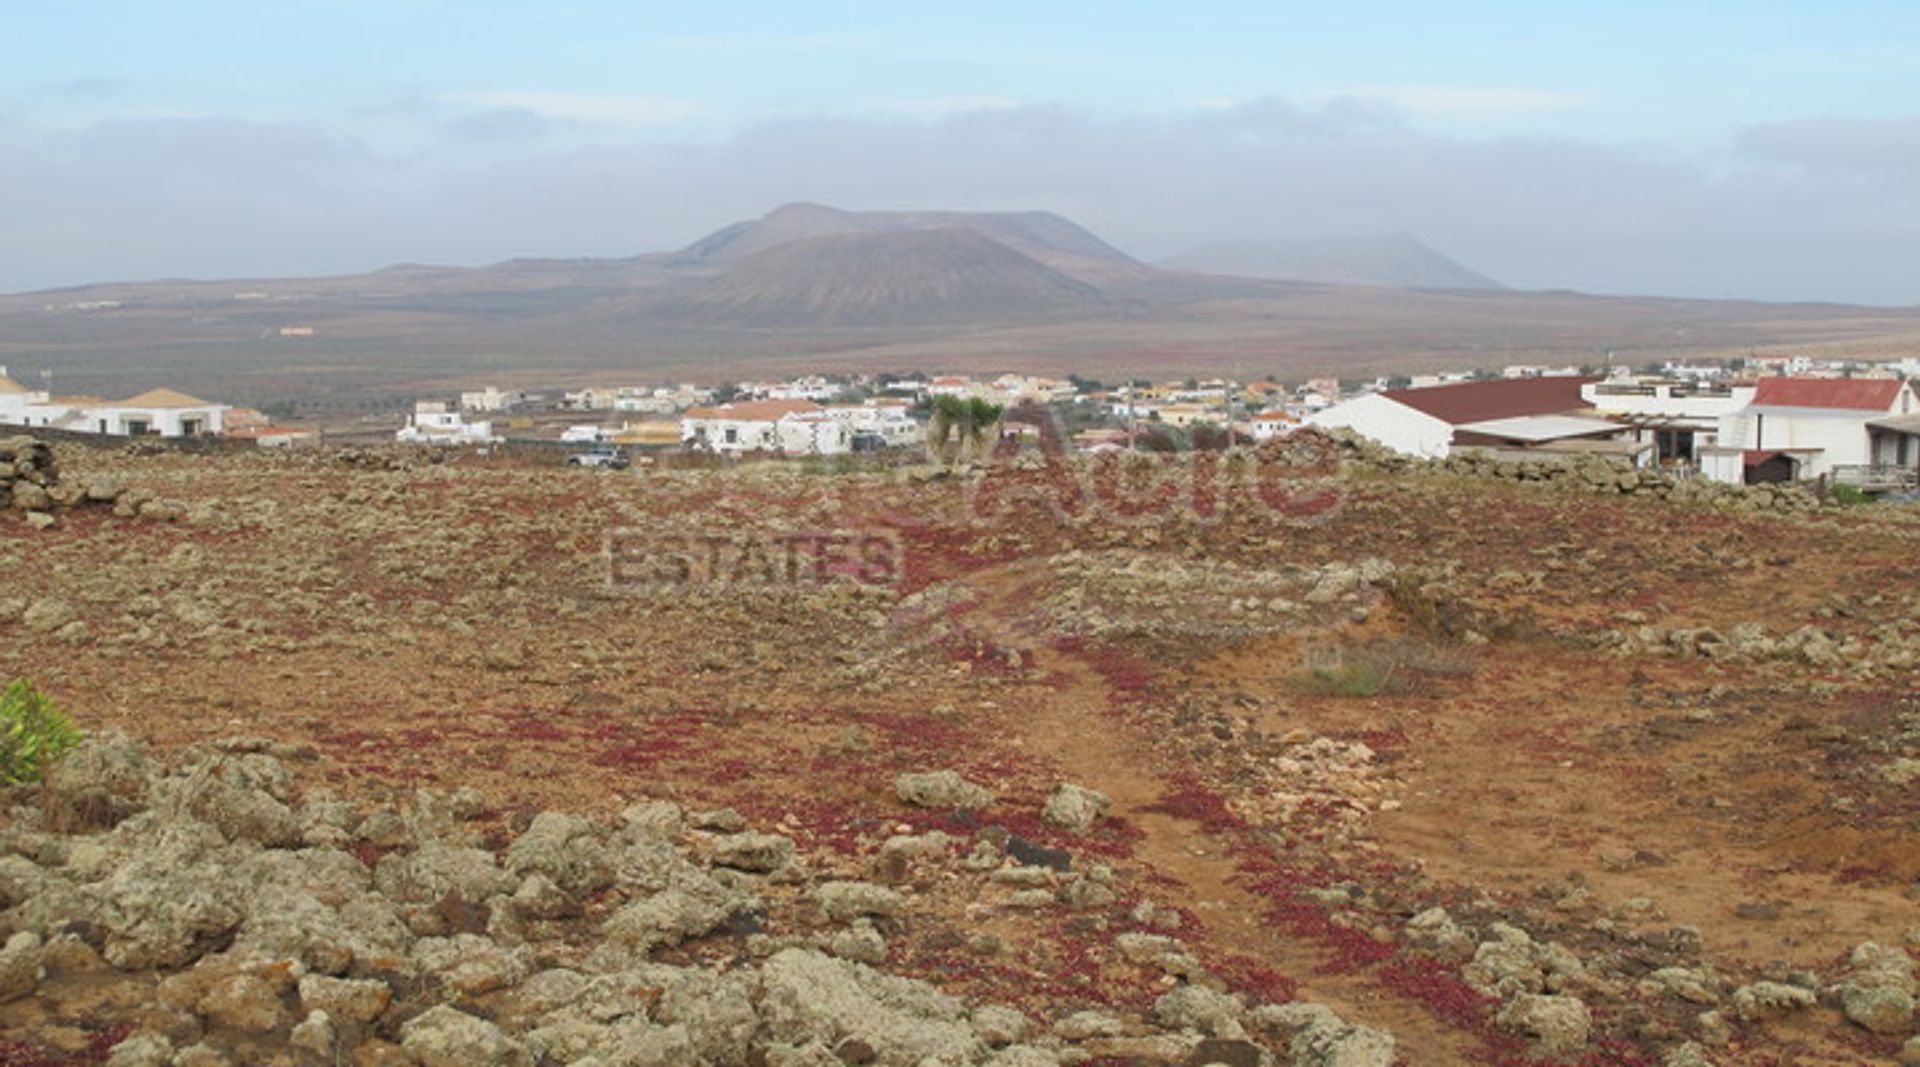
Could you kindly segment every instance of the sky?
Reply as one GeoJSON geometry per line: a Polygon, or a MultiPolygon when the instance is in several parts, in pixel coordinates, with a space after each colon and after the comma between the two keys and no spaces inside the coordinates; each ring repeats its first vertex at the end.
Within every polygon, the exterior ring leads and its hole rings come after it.
{"type": "Polygon", "coordinates": [[[1920,302],[1920,3],[1908,1],[1550,4],[1501,0],[1299,2],[735,2],[710,6],[600,0],[0,0],[0,292],[113,280],[346,273],[407,261],[475,265],[518,256],[621,256],[680,247],[721,226],[799,200],[852,209],[1056,210],[1147,261],[1209,243],[1406,232],[1514,288],[1909,305],[1920,302]]]}

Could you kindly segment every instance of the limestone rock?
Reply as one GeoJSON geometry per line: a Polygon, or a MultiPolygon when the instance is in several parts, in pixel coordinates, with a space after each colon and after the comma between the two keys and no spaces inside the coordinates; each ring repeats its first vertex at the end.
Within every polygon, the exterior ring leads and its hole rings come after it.
{"type": "Polygon", "coordinates": [[[42,940],[36,933],[22,931],[11,936],[0,949],[0,1003],[12,1000],[31,994],[45,976],[42,960],[42,940]]]}
{"type": "Polygon", "coordinates": [[[532,1061],[521,1046],[507,1037],[495,1024],[445,1005],[434,1007],[410,1020],[401,1028],[402,1048],[422,1067],[529,1067],[532,1061]]]}
{"type": "Polygon", "coordinates": [[[896,793],[902,801],[915,806],[936,809],[976,810],[990,806],[995,800],[992,792],[983,787],[968,781],[956,772],[949,770],[919,773],[905,773],[897,777],[895,783],[896,793]]]}
{"type": "Polygon", "coordinates": [[[1090,828],[1108,809],[1110,802],[1105,794],[1070,783],[1061,783],[1049,798],[1043,811],[1043,818],[1050,824],[1073,832],[1082,832],[1090,828]]]}
{"type": "Polygon", "coordinates": [[[1522,994],[1503,1007],[1496,1017],[1496,1022],[1502,1029],[1534,1039],[1542,1053],[1556,1056],[1574,1052],[1586,1046],[1591,1030],[1591,1016],[1585,1004],[1578,998],[1560,995],[1522,994]]]}

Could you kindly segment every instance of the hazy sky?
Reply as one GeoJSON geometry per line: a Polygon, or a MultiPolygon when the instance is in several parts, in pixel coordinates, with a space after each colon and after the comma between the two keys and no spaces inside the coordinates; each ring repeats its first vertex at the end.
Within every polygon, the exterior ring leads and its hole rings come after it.
{"type": "Polygon", "coordinates": [[[0,0],[0,291],[115,279],[347,272],[404,261],[476,264],[513,256],[623,255],[680,246],[717,227],[797,199],[857,208],[1055,209],[1147,260],[1205,242],[1406,231],[1511,286],[1706,296],[1920,303],[1920,4],[1913,0],[1573,5],[1475,0],[1329,3],[737,2],[715,5],[533,0],[0,0]]]}

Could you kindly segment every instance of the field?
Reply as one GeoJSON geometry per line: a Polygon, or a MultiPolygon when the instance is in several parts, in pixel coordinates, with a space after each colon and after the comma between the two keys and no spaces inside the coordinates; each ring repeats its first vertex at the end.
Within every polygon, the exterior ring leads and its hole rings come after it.
{"type": "MultiPolygon", "coordinates": [[[[1432,292],[1165,275],[1141,288],[1112,290],[1098,308],[1075,304],[1029,319],[976,309],[972,318],[937,317],[934,323],[762,328],[704,318],[699,308],[676,317],[631,302],[648,292],[603,284],[534,289],[383,294],[329,290],[324,282],[282,283],[271,301],[234,300],[231,292],[257,283],[152,285],[0,297],[0,362],[28,386],[49,369],[55,391],[122,397],[159,384],[243,405],[297,402],[324,410],[402,409],[417,399],[483,385],[551,392],[588,385],[690,380],[714,385],[723,365],[729,378],[832,372],[1077,373],[1101,380],[1222,375],[1243,379],[1414,373],[1523,364],[1593,366],[1785,353],[1876,361],[1910,355],[1920,341],[1920,310],[1603,297],[1566,293],[1432,292]],[[111,297],[124,306],[78,311],[62,303],[111,297]],[[313,336],[280,336],[282,327],[311,327],[313,336]]],[[[753,313],[777,321],[780,307],[748,301],[753,313]]]]}
{"type": "MultiPolygon", "coordinates": [[[[74,509],[45,531],[0,516],[0,679],[31,676],[93,734],[123,731],[165,760],[190,760],[224,737],[283,758],[290,808],[327,793],[354,811],[477,790],[473,839],[502,859],[536,812],[568,812],[604,829],[643,800],[736,812],[748,828],[791,840],[795,862],[742,880],[766,902],[763,930],[715,926],[654,958],[727,971],[780,945],[819,943],[964,1000],[1012,1007],[1031,1022],[1032,1063],[1279,1063],[1797,1065],[1893,1063],[1913,1028],[1894,1003],[1920,943],[1920,691],[1920,512],[1895,506],[1768,513],[1435,473],[1281,468],[1283,493],[1257,492],[1259,466],[1167,468],[1158,498],[1139,471],[726,468],[605,473],[386,452],[197,456],[64,450],[63,478],[118,482],[166,506],[74,509]],[[888,885],[903,903],[865,926],[882,945],[854,952],[796,903],[834,879],[888,885]],[[952,770],[994,798],[907,803],[899,775],[952,770]],[[1042,816],[1063,782],[1105,795],[1090,823],[1042,816]],[[1346,1029],[1314,1028],[1286,1003],[1325,1005],[1346,1029]]],[[[180,1021],[150,1006],[153,987],[192,961],[113,969],[52,967],[36,992],[0,1005],[0,1063],[89,1062],[103,1038],[180,1021]]],[[[0,856],[49,855],[30,787],[0,821],[0,856]]],[[[204,1005],[191,1039],[232,1051],[270,1041],[204,1005]]],[[[353,1031],[355,1063],[396,1062],[401,1018],[353,1031]]],[[[513,1034],[517,989],[488,987],[459,1002],[513,1034]]],[[[708,861],[738,828],[696,816],[680,845],[708,861]]],[[[371,865],[390,852],[362,824],[342,849],[371,865]]],[[[575,933],[541,962],[572,967],[595,943],[575,933]]],[[[840,1059],[896,1063],[875,1038],[840,1059]]]]}

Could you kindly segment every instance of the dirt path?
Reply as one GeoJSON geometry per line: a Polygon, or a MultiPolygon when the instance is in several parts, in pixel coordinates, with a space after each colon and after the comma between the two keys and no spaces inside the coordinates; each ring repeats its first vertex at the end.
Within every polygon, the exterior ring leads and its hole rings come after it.
{"type": "Polygon", "coordinates": [[[1028,564],[967,580],[978,596],[964,614],[966,624],[1007,646],[1022,648],[1052,682],[1047,693],[1020,702],[1009,717],[1004,743],[1053,759],[1066,779],[1108,795],[1111,813],[1142,832],[1134,856],[1156,876],[1177,887],[1170,896],[1199,917],[1205,928],[1201,942],[1250,958],[1298,982],[1300,999],[1325,1005],[1351,1022],[1392,1032],[1405,1062],[1429,1065],[1480,1063],[1472,1037],[1439,1023],[1422,1006],[1394,998],[1363,976],[1319,974],[1329,958],[1316,945],[1287,935],[1264,919],[1270,903],[1247,889],[1229,837],[1210,832],[1197,823],[1156,809],[1177,786],[1161,756],[1114,711],[1115,690],[1083,659],[1036,639],[1030,604],[1046,578],[1044,567],[1028,564]]]}

